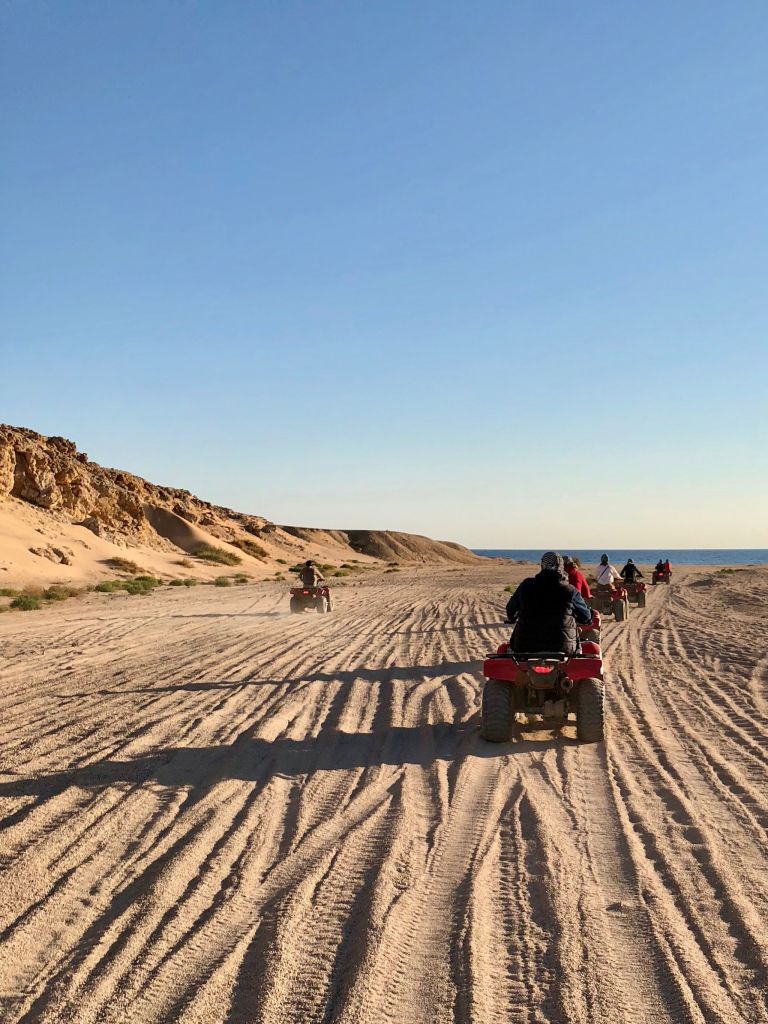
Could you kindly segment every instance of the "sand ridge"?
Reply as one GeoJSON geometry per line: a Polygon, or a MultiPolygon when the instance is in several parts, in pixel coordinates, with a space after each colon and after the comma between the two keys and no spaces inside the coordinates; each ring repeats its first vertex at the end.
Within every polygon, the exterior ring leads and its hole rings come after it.
{"type": "Polygon", "coordinates": [[[502,587],[524,570],[493,566],[379,574],[339,590],[333,616],[289,616],[285,588],[265,583],[229,590],[164,591],[147,598],[89,596],[61,607],[0,620],[2,733],[0,899],[0,1006],[7,1022],[219,1022],[380,1024],[482,1022],[649,1024],[766,1022],[768,883],[768,666],[764,652],[767,570],[679,571],[671,588],[657,586],[626,624],[608,623],[603,636],[609,682],[607,743],[579,746],[572,729],[531,731],[510,744],[486,745],[477,731],[480,659],[505,636],[502,587]]]}

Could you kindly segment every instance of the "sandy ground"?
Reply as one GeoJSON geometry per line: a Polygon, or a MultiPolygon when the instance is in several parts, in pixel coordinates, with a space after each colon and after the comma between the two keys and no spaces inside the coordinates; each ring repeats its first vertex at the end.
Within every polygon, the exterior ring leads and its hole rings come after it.
{"type": "Polygon", "coordinates": [[[0,624],[2,732],[0,902],[0,1016],[4,1022],[215,1022],[395,1024],[597,1024],[767,1022],[768,941],[768,671],[768,570],[678,572],[673,586],[653,589],[646,609],[605,630],[609,718],[606,744],[578,746],[572,729],[535,731],[499,747],[478,738],[479,660],[504,637],[501,587],[521,572],[498,567],[384,574],[338,590],[335,615],[289,616],[285,589],[276,585],[155,593],[150,598],[94,595],[37,613],[3,615],[0,624]]]}

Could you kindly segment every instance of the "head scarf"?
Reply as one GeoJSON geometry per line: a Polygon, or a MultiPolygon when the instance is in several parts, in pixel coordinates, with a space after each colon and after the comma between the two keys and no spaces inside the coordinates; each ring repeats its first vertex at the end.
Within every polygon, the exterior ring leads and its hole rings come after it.
{"type": "Polygon", "coordinates": [[[542,571],[555,571],[560,577],[565,577],[564,561],[563,556],[558,553],[549,551],[543,554],[541,558],[541,567],[542,571]]]}

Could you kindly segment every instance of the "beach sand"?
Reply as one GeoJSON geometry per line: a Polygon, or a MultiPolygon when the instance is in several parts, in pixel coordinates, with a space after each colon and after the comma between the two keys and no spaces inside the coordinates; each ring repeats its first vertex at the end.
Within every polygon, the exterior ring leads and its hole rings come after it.
{"type": "Polygon", "coordinates": [[[334,614],[290,616],[286,585],[164,590],[147,597],[92,594],[37,612],[0,615],[0,708],[2,712],[0,907],[0,1016],[4,1022],[135,1024],[182,1022],[397,1024],[656,1024],[765,1023],[768,946],[768,569],[685,569],[649,593],[648,607],[604,628],[608,702],[607,741],[598,745],[577,745],[573,727],[533,730],[510,744],[488,745],[477,733],[482,658],[506,637],[503,588],[527,570],[500,564],[371,574],[337,588],[334,614]]]}

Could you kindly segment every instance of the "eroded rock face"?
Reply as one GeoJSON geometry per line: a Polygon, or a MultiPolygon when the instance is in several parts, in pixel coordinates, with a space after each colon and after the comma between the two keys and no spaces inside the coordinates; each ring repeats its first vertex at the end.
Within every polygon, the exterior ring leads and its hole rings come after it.
{"type": "Polygon", "coordinates": [[[224,539],[243,530],[256,533],[267,522],[263,518],[243,515],[202,501],[184,490],[157,486],[127,472],[105,468],[88,460],[87,454],[78,451],[74,443],[63,437],[46,437],[30,430],[0,424],[0,499],[13,497],[50,511],[60,513],[98,535],[113,539],[124,538],[168,548],[168,540],[159,535],[147,518],[145,507],[149,505],[168,509],[192,524],[200,524],[224,539]]]}

